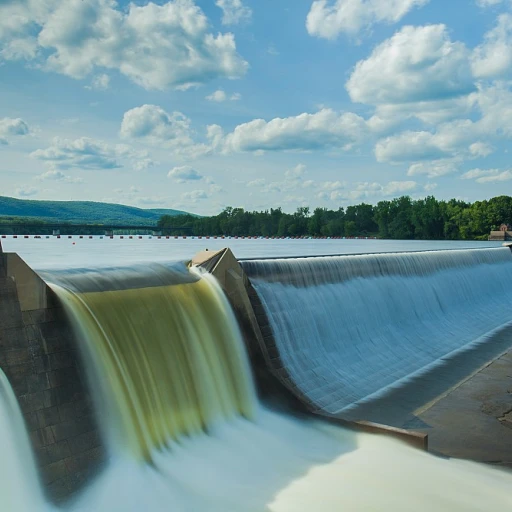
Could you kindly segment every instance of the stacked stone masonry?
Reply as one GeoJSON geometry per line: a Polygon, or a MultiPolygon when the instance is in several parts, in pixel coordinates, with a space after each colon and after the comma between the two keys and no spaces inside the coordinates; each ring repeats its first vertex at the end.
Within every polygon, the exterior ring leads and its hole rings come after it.
{"type": "MultiPolygon", "coordinates": [[[[63,310],[52,291],[41,282],[45,292],[44,300],[37,309],[26,309],[31,300],[20,299],[16,275],[9,275],[8,258],[17,256],[0,253],[0,367],[6,375],[16,395],[27,426],[43,483],[50,499],[58,503],[68,498],[80,489],[98,469],[104,459],[104,451],[93,410],[91,399],[85,385],[85,377],[80,366],[75,337],[63,310]]],[[[32,271],[26,267],[25,271],[32,271]]]]}

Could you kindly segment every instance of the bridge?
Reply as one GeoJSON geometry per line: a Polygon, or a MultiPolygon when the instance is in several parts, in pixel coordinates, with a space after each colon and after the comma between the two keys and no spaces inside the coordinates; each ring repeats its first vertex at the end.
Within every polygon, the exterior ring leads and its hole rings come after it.
{"type": "Polygon", "coordinates": [[[107,236],[113,235],[114,232],[125,231],[133,232],[136,234],[150,232],[155,235],[178,234],[192,234],[192,227],[187,227],[169,226],[163,227],[143,225],[129,225],[103,224],[99,225],[89,224],[43,223],[0,223],[0,234],[35,235],[48,235],[73,234],[94,235],[103,234],[107,236]]]}

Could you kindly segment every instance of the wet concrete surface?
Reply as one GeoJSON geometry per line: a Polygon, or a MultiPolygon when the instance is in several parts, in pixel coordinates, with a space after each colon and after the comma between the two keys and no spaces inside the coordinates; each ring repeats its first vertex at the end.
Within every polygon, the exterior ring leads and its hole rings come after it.
{"type": "Polygon", "coordinates": [[[441,455],[495,464],[512,469],[512,350],[495,360],[466,380],[463,381],[437,399],[416,411],[415,418],[409,421],[405,427],[429,434],[429,451],[441,455]]]}

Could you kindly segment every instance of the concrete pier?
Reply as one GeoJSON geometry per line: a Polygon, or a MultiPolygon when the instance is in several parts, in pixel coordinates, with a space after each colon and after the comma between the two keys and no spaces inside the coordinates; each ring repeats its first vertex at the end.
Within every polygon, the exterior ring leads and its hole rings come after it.
{"type": "Polygon", "coordinates": [[[78,352],[77,340],[62,308],[53,293],[34,271],[16,254],[3,253],[0,244],[0,366],[9,380],[18,399],[32,442],[36,458],[48,496],[52,501],[59,502],[69,497],[83,486],[98,469],[105,456],[78,352]]]}

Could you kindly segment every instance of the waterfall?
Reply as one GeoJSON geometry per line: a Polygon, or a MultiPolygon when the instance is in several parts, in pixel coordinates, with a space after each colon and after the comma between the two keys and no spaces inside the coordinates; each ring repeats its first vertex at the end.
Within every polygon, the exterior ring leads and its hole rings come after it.
{"type": "MultiPolygon", "coordinates": [[[[73,512],[167,512],[293,512],[353,510],[469,512],[511,509],[510,473],[469,462],[441,459],[409,447],[394,439],[349,431],[310,417],[294,417],[269,409],[255,398],[250,369],[235,318],[222,292],[211,276],[194,274],[174,265],[152,265],[142,267],[54,272],[43,274],[64,304],[78,330],[93,393],[97,395],[98,414],[111,453],[104,471],[75,499],[58,509],[73,512]]],[[[55,510],[43,497],[21,416],[11,389],[0,371],[0,510],[16,512],[47,512],[55,510]]],[[[489,267],[507,269],[504,262],[490,262],[489,267]]],[[[294,287],[298,295],[308,287],[294,287]]]]}
{"type": "Polygon", "coordinates": [[[124,269],[109,269],[99,273],[94,270],[70,271],[46,276],[53,281],[52,286],[78,327],[86,350],[85,357],[92,363],[91,381],[98,380],[103,396],[103,415],[109,418],[107,428],[110,438],[122,449],[128,447],[135,456],[149,461],[154,450],[162,449],[183,436],[195,435],[210,428],[214,423],[242,415],[249,418],[254,415],[255,397],[248,362],[239,338],[236,321],[222,292],[211,275],[195,276],[178,267],[154,265],[124,269]]]}
{"type": "MultiPolygon", "coordinates": [[[[512,321],[512,252],[507,248],[481,250],[428,252],[244,261],[243,265],[265,309],[282,365],[288,372],[294,385],[318,409],[332,415],[357,416],[365,405],[411,384],[441,366],[451,368],[442,378],[469,368],[474,369],[510,346],[510,338],[497,341],[490,335],[512,321]]],[[[440,384],[438,375],[425,384],[424,388],[440,384]]],[[[410,388],[407,400],[414,396],[415,390],[410,388]]]]}

